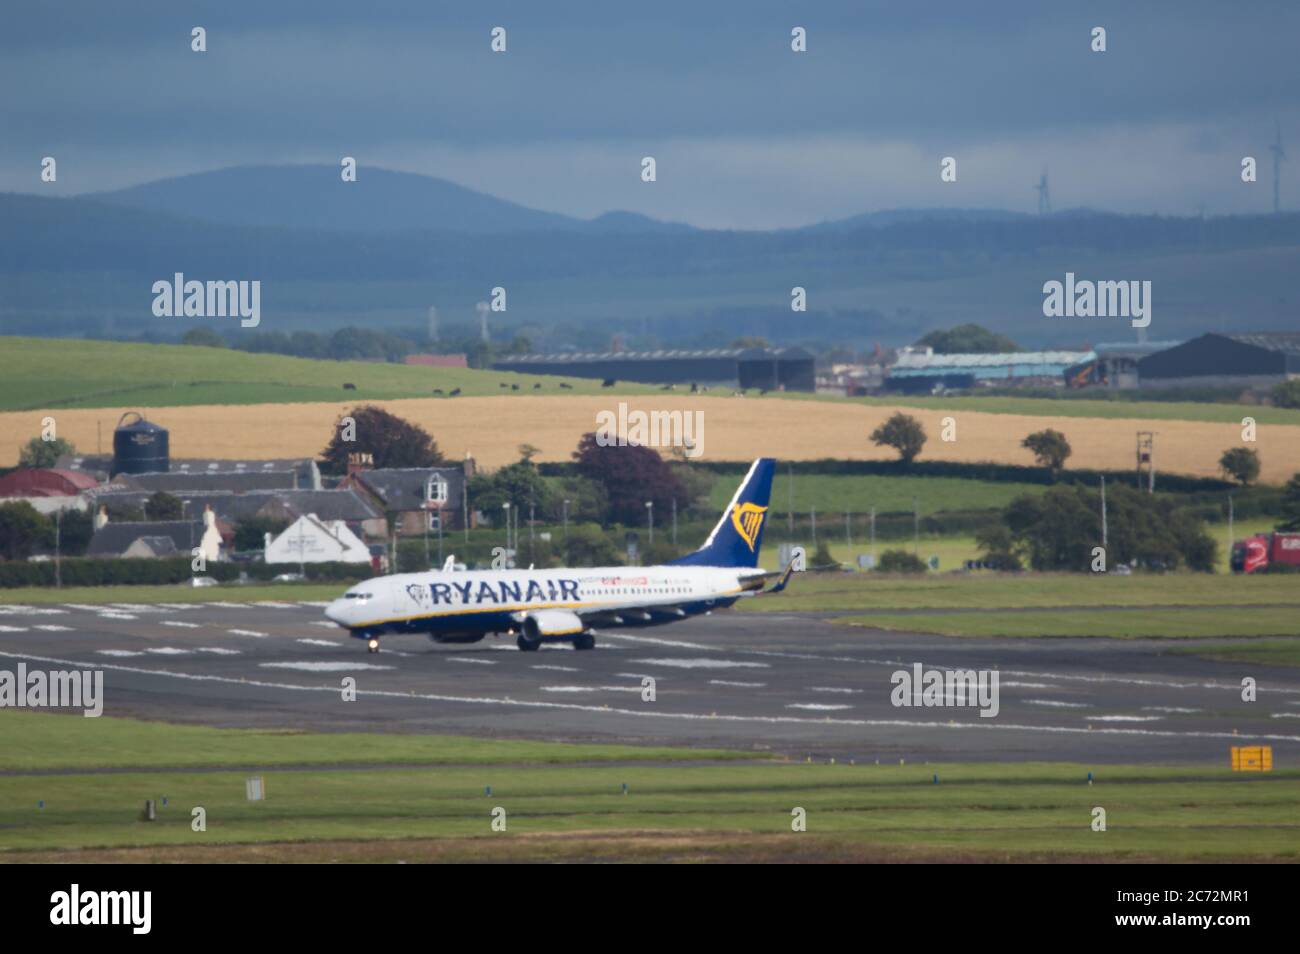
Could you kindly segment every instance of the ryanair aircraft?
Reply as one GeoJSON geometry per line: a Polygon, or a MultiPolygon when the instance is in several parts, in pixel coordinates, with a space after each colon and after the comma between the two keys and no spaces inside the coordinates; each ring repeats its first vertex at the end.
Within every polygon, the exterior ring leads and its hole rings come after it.
{"type": "Polygon", "coordinates": [[[383,576],[355,585],[325,609],[326,617],[368,642],[369,652],[378,652],[380,637],[397,633],[426,633],[437,642],[475,642],[490,634],[516,635],[519,650],[536,651],[543,642],[571,642],[576,650],[594,648],[593,628],[625,628],[655,626],[729,607],[739,599],[785,589],[795,562],[778,574],[757,567],[776,461],[763,457],[754,462],[713,531],[699,549],[669,564],[646,567],[601,567],[584,569],[444,571],[383,576]],[[765,590],[766,582],[780,576],[774,586],[765,590]]]}

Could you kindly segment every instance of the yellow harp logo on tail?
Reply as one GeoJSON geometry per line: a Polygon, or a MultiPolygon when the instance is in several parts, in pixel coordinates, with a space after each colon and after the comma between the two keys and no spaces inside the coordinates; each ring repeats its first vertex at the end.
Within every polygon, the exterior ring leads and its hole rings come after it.
{"type": "Polygon", "coordinates": [[[750,550],[754,552],[756,540],[762,526],[768,507],[761,507],[751,503],[745,503],[732,508],[731,519],[734,527],[747,544],[750,550]]]}

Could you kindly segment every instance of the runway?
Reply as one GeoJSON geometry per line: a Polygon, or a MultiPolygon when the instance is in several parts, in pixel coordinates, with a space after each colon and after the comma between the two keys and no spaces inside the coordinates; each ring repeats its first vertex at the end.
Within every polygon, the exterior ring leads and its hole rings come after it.
{"type": "Polygon", "coordinates": [[[565,646],[524,654],[506,637],[465,645],[436,645],[421,636],[389,637],[375,656],[321,616],[322,604],[293,602],[0,606],[0,669],[91,669],[104,671],[104,714],[226,727],[425,733],[711,747],[839,760],[1158,762],[1227,765],[1230,745],[1272,744],[1277,766],[1295,765],[1300,752],[1300,672],[1168,654],[1170,642],[1106,640],[966,640],[840,626],[819,615],[721,613],[653,629],[600,633],[597,649],[580,653],[565,646]],[[987,719],[974,707],[902,707],[892,704],[892,674],[920,663],[927,668],[998,671],[999,712],[987,719]],[[1257,679],[1258,701],[1242,701],[1242,677],[1257,679]],[[344,700],[343,682],[355,678],[356,699],[344,700]],[[653,678],[654,699],[645,698],[646,677],[653,678]]]}

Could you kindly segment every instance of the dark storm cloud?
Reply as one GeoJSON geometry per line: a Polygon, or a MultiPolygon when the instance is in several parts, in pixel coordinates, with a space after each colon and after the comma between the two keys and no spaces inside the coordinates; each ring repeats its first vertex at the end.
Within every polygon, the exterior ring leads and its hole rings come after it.
{"type": "Polygon", "coordinates": [[[0,82],[9,93],[0,104],[0,188],[31,191],[32,156],[63,153],[78,174],[59,183],[60,191],[84,191],[239,162],[283,162],[364,153],[392,166],[441,174],[530,204],[587,214],[617,205],[714,224],[765,224],[746,210],[727,211],[747,193],[703,180],[702,170],[716,163],[746,190],[778,194],[766,224],[812,220],[844,204],[998,204],[1024,192],[1024,180],[1047,160],[1063,172],[1078,159],[1081,203],[1122,208],[1199,201],[1227,209],[1243,201],[1227,165],[1249,148],[1261,154],[1277,115],[1288,130],[1298,122],[1295,47],[1300,5],[1203,3],[1086,4],[1028,3],[560,3],[326,3],[26,3],[9,9],[0,39],[0,82]],[[675,149],[696,190],[681,182],[647,207],[645,193],[625,192],[594,167],[675,149]],[[959,196],[932,196],[908,183],[909,168],[944,154],[986,156],[990,173],[959,196]],[[593,167],[580,184],[563,178],[565,152],[593,167]],[[488,30],[498,24],[510,30],[507,55],[489,53],[488,30]],[[808,28],[810,51],[794,56],[787,45],[794,24],[808,28]],[[854,178],[873,173],[896,182],[895,192],[867,190],[854,178]],[[1109,52],[1089,52],[1089,29],[1107,27],[1109,52]],[[209,53],[190,53],[189,30],[207,28],[209,53]],[[1124,184],[1125,178],[1163,182],[1158,194],[1124,184]],[[1161,175],[1128,174],[1145,163],[1160,165],[1161,175]],[[1202,184],[1207,170],[1222,167],[1223,179],[1202,184]],[[798,157],[817,151],[814,175],[798,157]],[[1024,160],[999,178],[1007,156],[1024,160]]]}

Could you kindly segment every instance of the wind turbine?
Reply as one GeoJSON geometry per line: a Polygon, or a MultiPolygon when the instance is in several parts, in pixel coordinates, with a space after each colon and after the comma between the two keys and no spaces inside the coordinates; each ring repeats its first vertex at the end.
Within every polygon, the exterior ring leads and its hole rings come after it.
{"type": "Polygon", "coordinates": [[[1275,143],[1269,147],[1273,155],[1273,210],[1275,214],[1280,212],[1280,163],[1285,160],[1286,156],[1282,143],[1280,132],[1280,122],[1275,119],[1275,143]]]}
{"type": "Polygon", "coordinates": [[[1051,213],[1051,206],[1047,173],[1045,167],[1035,188],[1038,194],[1038,211],[1039,215],[1051,213]]]}

